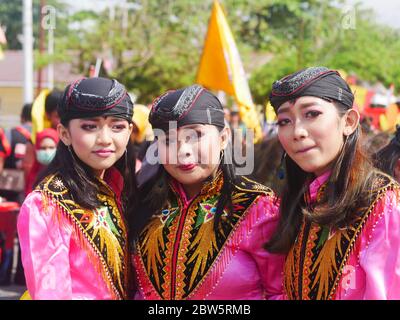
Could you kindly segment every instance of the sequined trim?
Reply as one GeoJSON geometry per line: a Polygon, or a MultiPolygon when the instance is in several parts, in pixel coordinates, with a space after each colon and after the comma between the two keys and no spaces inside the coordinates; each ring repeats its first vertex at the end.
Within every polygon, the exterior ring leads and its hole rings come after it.
{"type": "Polygon", "coordinates": [[[303,299],[307,300],[314,299],[334,299],[339,282],[342,276],[342,273],[350,255],[354,249],[354,245],[374,209],[375,205],[385,196],[387,190],[399,189],[398,184],[394,182],[391,178],[385,175],[381,175],[373,187],[373,191],[377,196],[368,209],[359,215],[353,224],[344,229],[329,232],[328,238],[321,246],[319,241],[324,233],[324,229],[314,223],[310,223],[304,220],[297,240],[286,258],[285,267],[284,288],[289,299],[303,299]]]}
{"type": "MultiPolygon", "coordinates": [[[[137,246],[137,253],[134,258],[139,281],[144,299],[189,299],[196,296],[201,287],[201,296],[205,295],[203,288],[205,279],[210,279],[209,274],[215,271],[217,263],[225,268],[227,264],[219,259],[225,248],[226,243],[231,240],[237,228],[251,206],[261,194],[273,194],[271,190],[247,179],[242,179],[233,195],[234,214],[229,216],[225,213],[221,220],[221,226],[218,232],[214,232],[214,216],[223,182],[222,174],[221,177],[211,182],[185,209],[179,201],[179,194],[175,192],[175,198],[167,209],[168,210],[177,203],[180,209],[169,225],[162,224],[162,214],[156,214],[140,237],[137,246]],[[149,260],[155,263],[149,264],[149,260]]],[[[222,274],[224,268],[218,268],[218,275],[222,274]]],[[[232,255],[225,256],[227,263],[232,255]]],[[[211,291],[212,288],[205,288],[205,291],[211,291]]]]}
{"type": "Polygon", "coordinates": [[[111,294],[114,299],[126,299],[128,295],[129,268],[126,224],[119,210],[112,191],[103,184],[101,184],[98,198],[102,204],[102,206],[93,210],[88,210],[77,205],[72,199],[60,176],[56,175],[52,175],[43,181],[36,189],[41,192],[45,210],[48,205],[55,206],[59,222],[67,220],[73,226],[82,247],[88,254],[89,259],[95,268],[102,276],[111,294]]]}

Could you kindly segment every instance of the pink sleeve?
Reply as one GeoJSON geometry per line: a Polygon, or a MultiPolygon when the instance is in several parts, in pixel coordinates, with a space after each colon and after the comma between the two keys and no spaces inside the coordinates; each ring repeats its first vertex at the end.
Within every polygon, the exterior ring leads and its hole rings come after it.
{"type": "Polygon", "coordinates": [[[41,193],[36,191],[30,193],[22,205],[18,219],[18,232],[21,249],[22,258],[28,291],[33,299],[72,299],[71,281],[69,259],[69,244],[71,235],[71,231],[66,228],[60,228],[60,224],[56,216],[55,207],[49,204],[45,211],[43,206],[41,193]]]}
{"type": "Polygon", "coordinates": [[[400,216],[399,199],[393,191],[388,191],[383,201],[380,201],[375,208],[373,213],[379,215],[383,212],[385,213],[376,222],[375,227],[369,228],[369,234],[362,235],[366,238],[366,244],[360,255],[360,265],[364,271],[366,276],[364,300],[396,300],[400,299],[400,216]]]}
{"type": "Polygon", "coordinates": [[[266,295],[266,299],[274,300],[283,299],[283,289],[282,276],[285,256],[280,254],[272,254],[262,247],[271,237],[278,223],[279,211],[278,205],[270,197],[264,196],[258,200],[256,204],[250,209],[249,216],[257,216],[259,219],[254,226],[248,239],[244,241],[242,247],[252,256],[256,263],[258,268],[266,295]]]}

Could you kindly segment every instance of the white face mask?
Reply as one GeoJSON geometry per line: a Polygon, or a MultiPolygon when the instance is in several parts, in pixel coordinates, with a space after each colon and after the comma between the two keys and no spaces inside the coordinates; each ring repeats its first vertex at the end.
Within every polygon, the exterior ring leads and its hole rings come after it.
{"type": "Polygon", "coordinates": [[[37,150],[36,153],[37,161],[43,165],[48,165],[54,158],[56,153],[56,149],[50,149],[48,150],[37,150]]]}

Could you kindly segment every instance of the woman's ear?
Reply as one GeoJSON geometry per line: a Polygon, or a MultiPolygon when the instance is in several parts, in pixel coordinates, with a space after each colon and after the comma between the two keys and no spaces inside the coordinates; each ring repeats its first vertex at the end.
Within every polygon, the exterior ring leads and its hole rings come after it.
{"type": "Polygon", "coordinates": [[[129,123],[129,128],[128,126],[129,132],[128,138],[126,143],[128,144],[130,140],[133,142],[136,140],[133,138],[132,139],[132,134],[134,126],[132,123],[129,123]]]}
{"type": "Polygon", "coordinates": [[[231,130],[230,128],[226,126],[220,133],[221,141],[221,150],[225,150],[229,142],[229,140],[231,136],[231,130]]]}
{"type": "Polygon", "coordinates": [[[71,145],[71,139],[70,134],[67,128],[65,128],[60,122],[57,126],[57,130],[60,140],[67,146],[71,145]]]}
{"type": "Polygon", "coordinates": [[[359,124],[360,119],[360,115],[357,110],[353,109],[350,109],[345,115],[345,123],[344,130],[343,132],[345,136],[350,136],[357,128],[359,124]]]}

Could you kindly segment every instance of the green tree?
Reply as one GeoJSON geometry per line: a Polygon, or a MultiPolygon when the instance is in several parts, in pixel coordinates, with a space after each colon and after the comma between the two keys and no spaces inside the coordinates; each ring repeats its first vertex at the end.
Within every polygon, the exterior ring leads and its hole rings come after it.
{"type": "Polygon", "coordinates": [[[211,0],[206,3],[196,1],[178,0],[172,1],[163,1],[162,6],[158,0],[147,0],[139,2],[130,1],[128,7],[115,7],[115,18],[110,18],[109,8],[96,16],[78,14],[70,17],[70,23],[79,20],[82,24],[92,22],[91,28],[81,28],[72,35],[63,38],[61,46],[66,50],[68,48],[78,53],[79,57],[78,64],[81,70],[88,71],[88,62],[93,64],[99,56],[105,60],[112,58],[113,68],[109,75],[118,79],[137,95],[142,102],[148,103],[157,95],[166,90],[190,84],[194,81],[206,30],[211,0]],[[128,22],[124,26],[124,21],[128,22]]]}
{"type": "Polygon", "coordinates": [[[331,68],[341,69],[349,73],[355,73],[363,80],[372,82],[380,81],[387,85],[394,83],[399,86],[400,82],[396,75],[399,71],[395,56],[400,44],[399,31],[374,23],[374,13],[359,5],[354,8],[355,15],[349,18],[354,19],[348,26],[346,12],[333,1],[328,0],[318,1],[287,1],[277,1],[269,8],[274,14],[274,18],[268,23],[271,42],[270,51],[273,55],[273,59],[253,73],[249,83],[256,102],[265,104],[273,82],[287,74],[311,65],[324,65],[331,68]]]}
{"type": "MultiPolygon", "coordinates": [[[[256,103],[265,104],[273,81],[306,66],[321,65],[356,73],[363,79],[371,82],[380,81],[387,85],[393,83],[400,85],[398,75],[400,66],[396,62],[396,54],[400,48],[399,31],[373,23],[373,14],[361,7],[357,7],[355,27],[345,27],[344,0],[221,0],[245,66],[245,70],[251,70],[250,87],[256,103]],[[252,59],[255,55],[267,58],[260,61],[269,61],[260,66],[252,59]]],[[[107,75],[118,79],[139,97],[140,102],[147,103],[164,91],[193,83],[200,58],[211,10],[212,0],[201,1],[193,0],[130,0],[125,8],[123,3],[116,5],[114,18],[110,13],[110,8],[103,11],[80,11],[68,16],[60,0],[60,7],[57,21],[56,38],[56,53],[52,58],[43,54],[37,57],[37,65],[41,66],[53,61],[70,61],[80,73],[87,73],[90,66],[96,62],[96,58],[102,58],[104,62],[113,61],[112,69],[107,68],[107,75]]]]}

